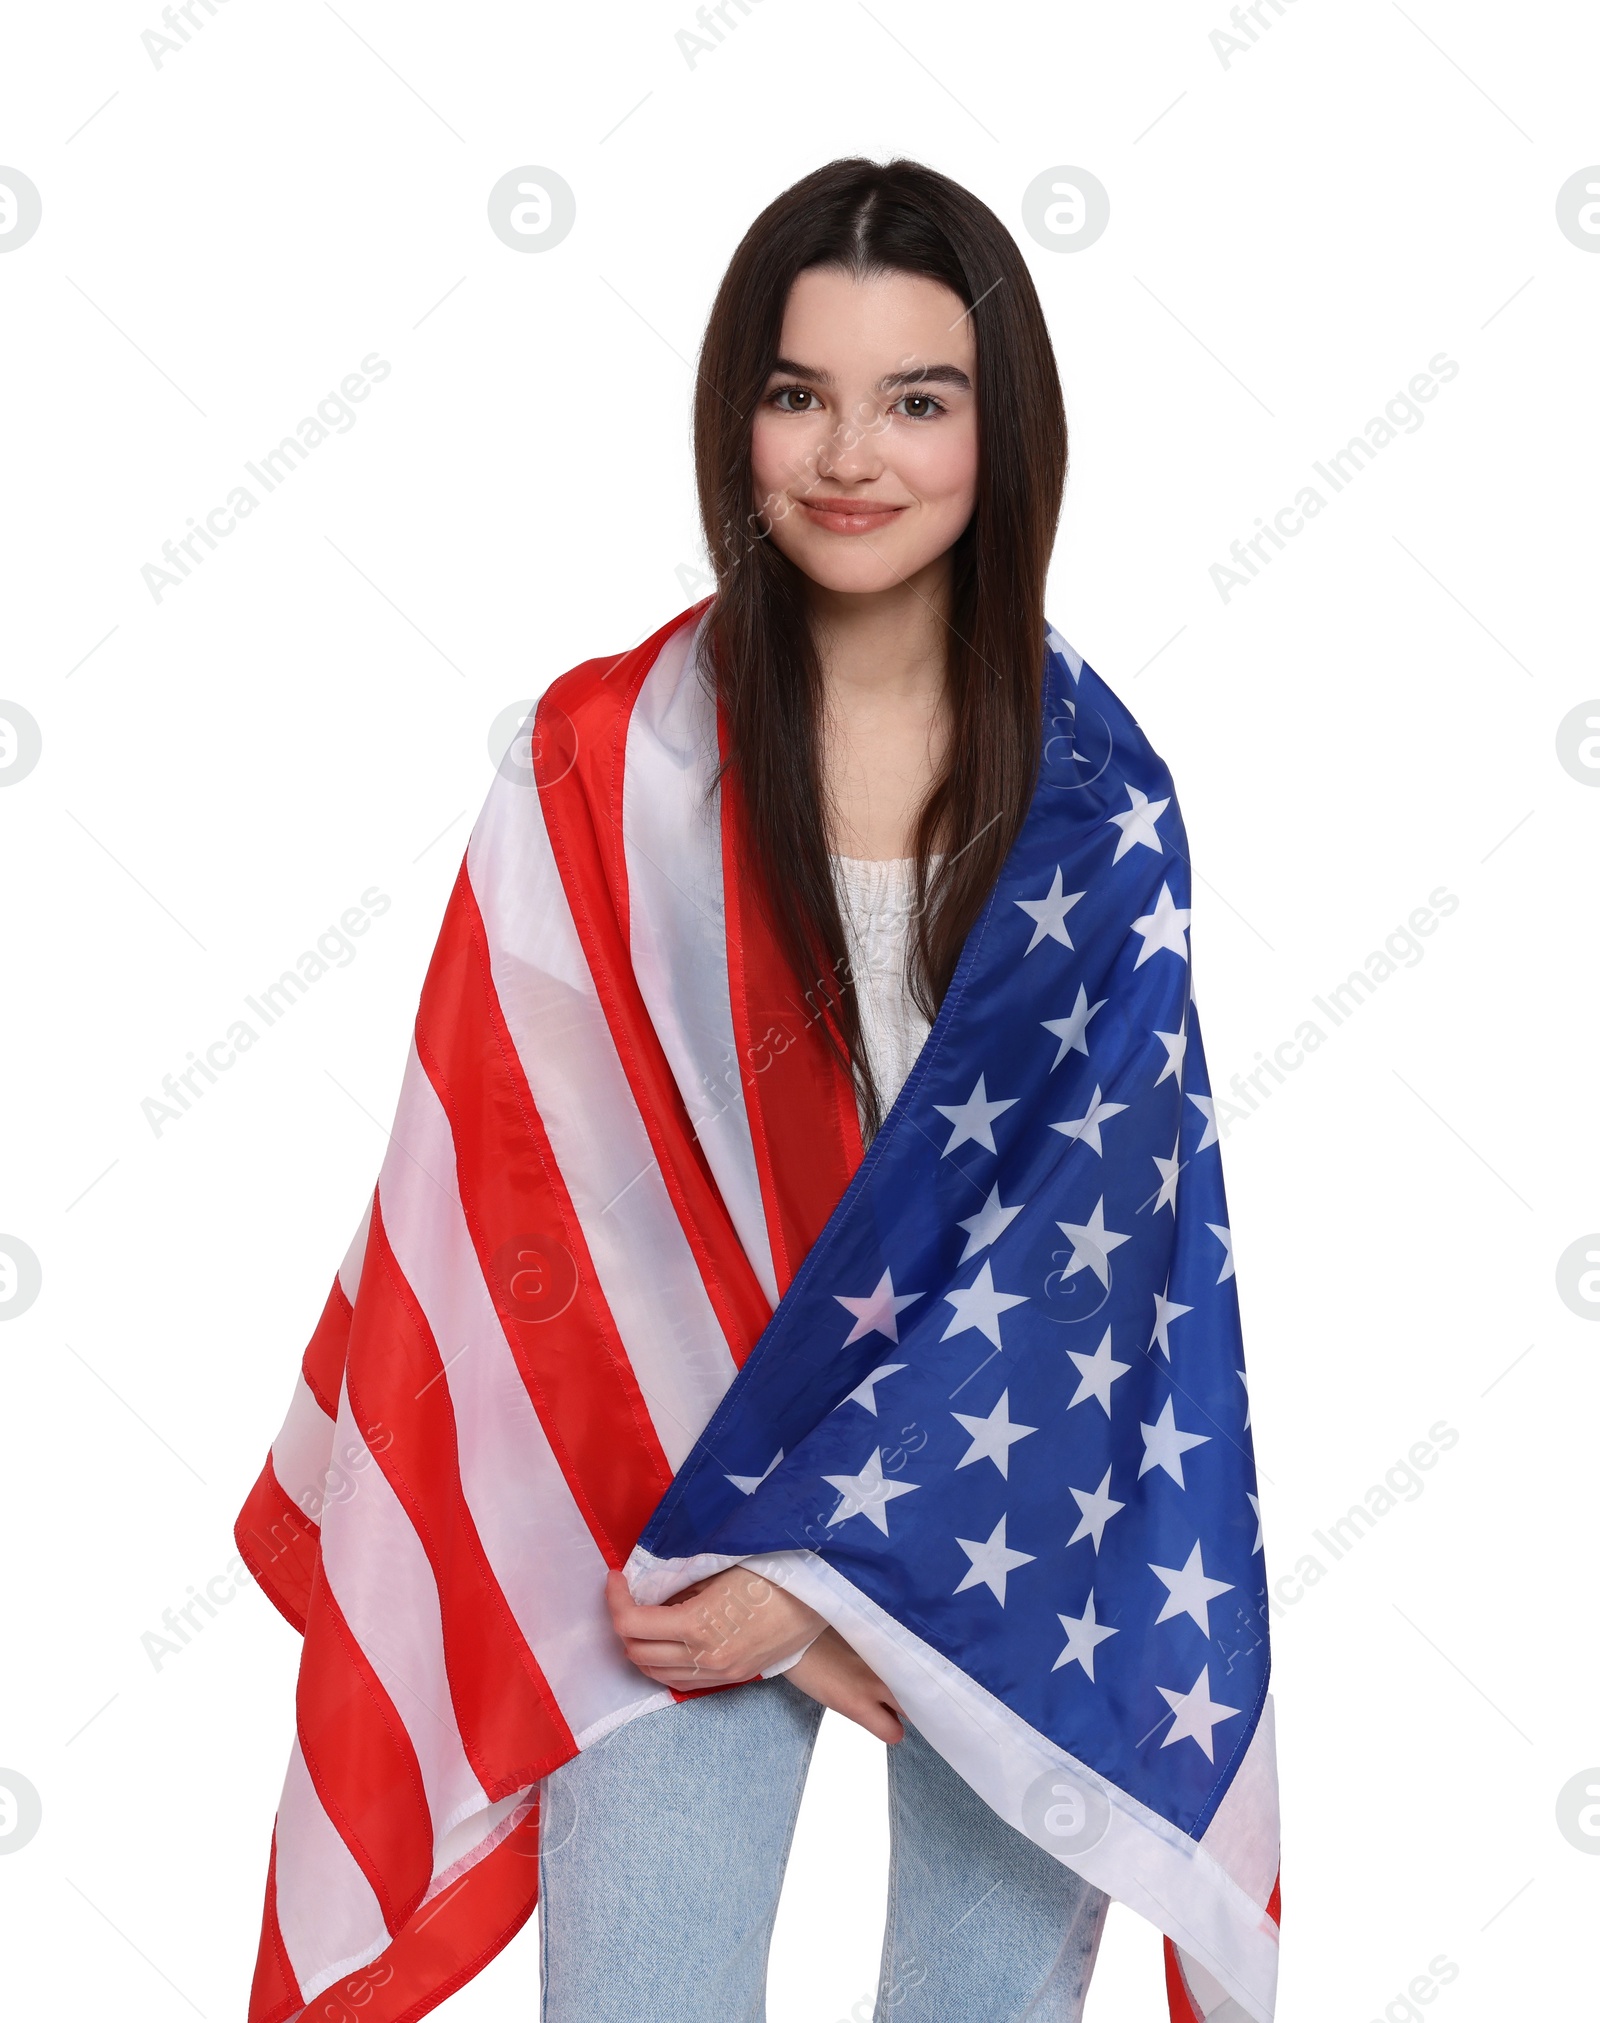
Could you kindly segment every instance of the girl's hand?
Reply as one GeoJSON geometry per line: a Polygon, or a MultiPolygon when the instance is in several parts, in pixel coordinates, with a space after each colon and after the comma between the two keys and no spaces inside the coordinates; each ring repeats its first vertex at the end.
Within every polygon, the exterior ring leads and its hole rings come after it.
{"type": "Polygon", "coordinates": [[[791,1683],[824,1706],[839,1711],[888,1744],[898,1743],[904,1736],[903,1715],[888,1689],[860,1656],[832,1627],[825,1628],[808,1650],[784,1675],[791,1683]]]}
{"type": "Polygon", "coordinates": [[[683,1692],[751,1680],[796,1651],[822,1628],[825,1620],[811,1608],[741,1564],[692,1585],[667,1605],[645,1606],[632,1602],[625,1576],[614,1570],[607,1575],[607,1601],[613,1625],[631,1662],[654,1682],[683,1692]]]}

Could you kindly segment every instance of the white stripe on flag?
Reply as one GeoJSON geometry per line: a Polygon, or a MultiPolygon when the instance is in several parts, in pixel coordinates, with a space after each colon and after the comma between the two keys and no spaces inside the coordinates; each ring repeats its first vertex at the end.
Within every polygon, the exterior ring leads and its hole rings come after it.
{"type": "Polygon", "coordinates": [[[300,1989],[307,2002],[343,1973],[374,1958],[389,1941],[383,1917],[372,1888],[325,1811],[313,1785],[297,1740],[292,1750],[276,1823],[275,1904],[279,1929],[300,1989]]]}
{"type": "Polygon", "coordinates": [[[679,1466],[734,1376],[733,1360],[637,1109],[583,954],[533,785],[499,776],[468,846],[469,875],[486,928],[496,994],[589,1249],[598,1279],[669,1464],[679,1466]]]}
{"type": "Polygon", "coordinates": [[[763,1290],[775,1307],[778,1293],[732,1018],[727,955],[719,796],[706,794],[718,758],[714,705],[700,678],[699,650],[704,618],[677,631],[661,650],[636,699],[627,736],[622,823],[628,875],[631,951],[635,976],[723,1200],[763,1290]]]}
{"type": "Polygon", "coordinates": [[[448,1119],[413,1049],[405,1073],[389,1158],[380,1187],[383,1223],[390,1246],[434,1337],[456,1423],[460,1480],[491,1571],[575,1735],[650,1692],[649,1682],[627,1663],[612,1630],[603,1597],[607,1567],[572,1494],[517,1369],[482,1274],[456,1189],[455,1160],[448,1119]]]}
{"type": "Polygon", "coordinates": [[[464,1752],[453,1709],[445,1663],[442,1622],[433,1570],[409,1517],[355,1423],[346,1394],[342,1392],[335,1444],[337,1485],[330,1490],[322,1524],[321,1562],[334,1600],[405,1727],[418,1762],[432,1822],[434,1845],[455,1824],[481,1810],[489,1801],[464,1752]]]}
{"type": "Polygon", "coordinates": [[[1179,1948],[1179,1962],[1186,1993],[1203,2023],[1250,2023],[1249,2014],[1206,1969],[1179,1948]]]}
{"type": "Polygon", "coordinates": [[[331,1458],[334,1424],[299,1373],[286,1419],[270,1450],[273,1472],[286,1497],[313,1522],[320,1523],[331,1458]]]}
{"type": "Polygon", "coordinates": [[[1245,1893],[1265,1908],[1278,1877],[1280,1854],[1280,1829],[1273,1701],[1269,1694],[1247,1749],[1201,1840],[1201,1845],[1245,1893]]]}
{"type": "Polygon", "coordinates": [[[370,1195],[362,1217],[337,1275],[342,1289],[353,1308],[356,1300],[371,1218],[372,1200],[370,1195]]]}

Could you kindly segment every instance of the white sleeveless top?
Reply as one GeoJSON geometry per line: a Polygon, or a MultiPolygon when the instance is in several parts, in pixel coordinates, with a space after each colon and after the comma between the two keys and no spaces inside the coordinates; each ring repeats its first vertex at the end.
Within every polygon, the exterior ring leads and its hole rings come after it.
{"type": "Polygon", "coordinates": [[[931,1028],[911,996],[907,982],[907,960],[915,892],[915,859],[867,860],[834,855],[830,858],[856,987],[862,1042],[885,1116],[897,1096],[931,1028]]]}

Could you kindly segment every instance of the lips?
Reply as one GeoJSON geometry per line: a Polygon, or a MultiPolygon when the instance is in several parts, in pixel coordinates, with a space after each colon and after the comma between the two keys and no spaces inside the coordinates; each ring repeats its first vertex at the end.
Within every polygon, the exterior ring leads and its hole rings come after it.
{"type": "Polygon", "coordinates": [[[823,498],[798,501],[803,511],[812,523],[830,532],[847,535],[858,535],[882,531],[905,507],[860,500],[823,498]]]}

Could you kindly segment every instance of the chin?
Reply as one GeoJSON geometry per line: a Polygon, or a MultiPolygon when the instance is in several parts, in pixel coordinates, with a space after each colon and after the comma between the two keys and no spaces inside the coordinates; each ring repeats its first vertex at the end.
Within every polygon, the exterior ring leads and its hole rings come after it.
{"type": "Polygon", "coordinates": [[[784,550],[787,558],[809,579],[825,590],[839,594],[870,595],[893,589],[928,566],[935,557],[919,554],[902,557],[879,547],[875,554],[861,545],[861,537],[843,538],[825,537],[820,543],[803,543],[784,550]]]}

